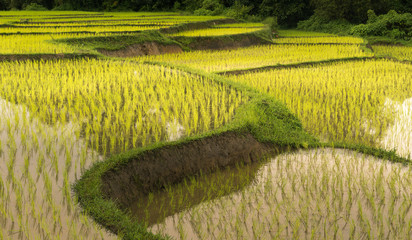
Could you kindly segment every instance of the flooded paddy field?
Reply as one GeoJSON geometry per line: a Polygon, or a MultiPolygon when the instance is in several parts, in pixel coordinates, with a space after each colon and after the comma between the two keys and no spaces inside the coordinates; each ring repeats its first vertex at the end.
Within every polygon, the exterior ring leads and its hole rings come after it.
{"type": "MultiPolygon", "coordinates": [[[[167,234],[178,239],[336,239],[408,239],[412,237],[412,187],[412,176],[411,167],[392,163],[347,150],[329,149],[315,149],[281,154],[261,166],[251,184],[245,188],[229,195],[202,203],[188,210],[181,211],[166,218],[161,222],[150,226],[151,231],[167,234]]],[[[206,183],[205,189],[212,187],[206,183]]]]}
{"type": "MultiPolygon", "coordinates": [[[[75,13],[61,18],[54,13],[45,18],[37,14],[20,12],[2,17],[1,22],[6,24],[0,33],[0,102],[0,239],[282,239],[412,239],[412,174],[410,162],[412,155],[412,81],[410,59],[410,48],[375,46],[366,51],[364,39],[317,33],[282,30],[276,43],[269,39],[252,41],[248,46],[262,42],[266,45],[245,47],[233,42],[225,46],[218,37],[208,44],[223,47],[214,51],[187,51],[179,46],[179,53],[116,59],[101,55],[105,51],[128,51],[139,46],[144,49],[156,40],[177,44],[170,35],[210,36],[240,33],[247,34],[268,29],[264,24],[237,23],[232,19],[223,19],[219,17],[181,16],[176,13],[115,13],[111,15],[92,13],[75,13]],[[142,39],[128,37],[148,29],[161,29],[144,43],[133,42],[142,39]],[[344,146],[354,144],[369,149],[368,155],[349,150],[333,148],[335,143],[344,146]],[[80,46],[77,40],[55,43],[57,39],[87,37],[90,41],[80,46]],[[372,156],[374,151],[385,152],[387,161],[372,156]],[[91,184],[80,191],[78,186],[90,180],[91,184]],[[85,55],[64,59],[67,53],[85,55]],[[216,25],[215,21],[221,20],[232,24],[216,25]],[[129,39],[128,46],[115,41],[129,39]],[[390,162],[392,156],[404,164],[390,162]],[[232,71],[232,76],[217,74],[232,71]]],[[[142,51],[144,55],[154,51],[142,51]]]]}

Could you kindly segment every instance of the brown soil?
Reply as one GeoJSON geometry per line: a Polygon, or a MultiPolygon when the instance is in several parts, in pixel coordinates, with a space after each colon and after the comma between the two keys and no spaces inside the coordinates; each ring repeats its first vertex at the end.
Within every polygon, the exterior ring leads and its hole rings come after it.
{"type": "Polygon", "coordinates": [[[113,199],[119,203],[122,208],[128,207],[140,197],[146,195],[150,192],[164,188],[164,186],[177,183],[186,177],[192,176],[202,172],[208,172],[234,165],[241,162],[246,164],[257,161],[267,155],[276,152],[276,149],[272,146],[258,142],[251,134],[242,134],[231,132],[227,132],[217,136],[212,136],[177,145],[168,146],[144,152],[128,163],[115,169],[106,172],[102,177],[102,192],[105,197],[113,199]]]}
{"type": "Polygon", "coordinates": [[[105,55],[112,57],[128,57],[148,55],[156,55],[170,53],[177,53],[182,52],[182,48],[178,45],[175,44],[167,45],[160,44],[156,42],[147,42],[140,44],[136,44],[128,46],[126,48],[118,50],[114,50],[98,49],[99,52],[105,55]]]}

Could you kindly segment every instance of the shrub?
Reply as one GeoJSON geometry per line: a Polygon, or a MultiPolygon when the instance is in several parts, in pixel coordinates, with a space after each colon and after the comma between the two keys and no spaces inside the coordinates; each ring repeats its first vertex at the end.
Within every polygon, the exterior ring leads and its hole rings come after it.
{"type": "Polygon", "coordinates": [[[31,3],[25,7],[24,10],[31,11],[47,11],[48,9],[41,5],[36,3],[31,3]]]}
{"type": "Polygon", "coordinates": [[[331,33],[344,34],[348,33],[353,25],[351,24],[347,21],[343,19],[339,20],[326,20],[322,16],[315,14],[308,18],[310,19],[304,21],[300,21],[298,24],[297,29],[301,30],[312,31],[327,32],[331,33]]]}
{"type": "Polygon", "coordinates": [[[376,16],[372,10],[368,10],[368,19],[367,24],[362,24],[354,26],[350,31],[350,34],[361,36],[383,36],[388,37],[393,39],[412,40],[412,13],[399,14],[393,10],[384,15],[376,16]]]}

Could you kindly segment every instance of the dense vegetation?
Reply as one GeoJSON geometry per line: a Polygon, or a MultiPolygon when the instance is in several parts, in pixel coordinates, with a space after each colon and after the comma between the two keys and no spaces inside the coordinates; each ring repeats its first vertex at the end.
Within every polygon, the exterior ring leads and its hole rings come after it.
{"type": "Polygon", "coordinates": [[[399,13],[404,13],[411,12],[412,6],[411,1],[405,0],[380,0],[376,1],[366,0],[353,1],[349,0],[254,0],[177,0],[78,0],[0,0],[0,10],[18,9],[35,10],[43,10],[47,9],[62,10],[87,10],[110,11],[161,11],[170,10],[191,12],[200,15],[225,15],[236,18],[247,18],[257,20],[273,16],[277,17],[279,24],[287,26],[295,26],[299,21],[307,19],[312,15],[312,21],[321,22],[337,21],[354,24],[365,23],[368,18],[368,10],[373,10],[377,15],[386,14],[389,10],[394,10],[399,13]]]}

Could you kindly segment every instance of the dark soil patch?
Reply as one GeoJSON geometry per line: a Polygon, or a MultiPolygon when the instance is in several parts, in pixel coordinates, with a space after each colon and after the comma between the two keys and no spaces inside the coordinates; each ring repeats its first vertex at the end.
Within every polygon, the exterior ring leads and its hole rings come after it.
{"type": "Polygon", "coordinates": [[[212,136],[177,145],[168,146],[146,151],[136,157],[126,164],[106,172],[102,177],[102,186],[101,190],[104,196],[114,200],[123,208],[128,208],[131,204],[135,203],[138,198],[146,195],[150,192],[156,191],[162,189],[166,186],[180,182],[186,177],[193,176],[201,172],[206,173],[222,168],[233,166],[238,163],[242,163],[246,164],[257,161],[268,155],[276,152],[274,146],[258,142],[250,133],[242,134],[231,132],[227,132],[216,136],[212,136]]]}
{"type": "Polygon", "coordinates": [[[64,59],[68,59],[89,58],[94,58],[98,57],[96,55],[88,54],[0,54],[0,62],[7,61],[16,61],[37,60],[47,60],[64,59]]]}
{"type": "Polygon", "coordinates": [[[130,45],[122,49],[116,50],[97,49],[99,52],[105,55],[112,57],[128,57],[148,55],[156,55],[170,53],[177,53],[182,52],[182,48],[179,45],[175,44],[166,45],[155,42],[147,42],[140,44],[136,44],[130,45]]]}

